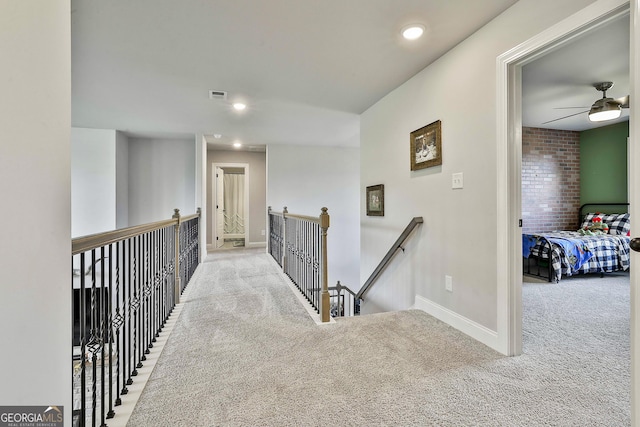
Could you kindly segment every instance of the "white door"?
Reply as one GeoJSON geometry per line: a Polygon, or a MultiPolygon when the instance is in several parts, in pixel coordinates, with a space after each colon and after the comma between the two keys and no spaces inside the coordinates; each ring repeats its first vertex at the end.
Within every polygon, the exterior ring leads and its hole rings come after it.
{"type": "Polygon", "coordinates": [[[216,216],[215,239],[215,244],[216,248],[220,248],[224,243],[224,212],[225,214],[224,205],[224,171],[221,167],[216,167],[216,216]]]}
{"type": "MultiPolygon", "coordinates": [[[[629,197],[632,227],[631,232],[632,237],[636,238],[640,237],[640,227],[633,224],[640,224],[640,146],[640,112],[637,107],[640,96],[640,9],[640,3],[636,0],[631,2],[631,55],[630,72],[631,76],[630,111],[630,122],[629,151],[630,155],[629,168],[629,197]]],[[[631,261],[631,373],[632,391],[631,395],[632,425],[636,426],[640,425],[640,294],[639,290],[640,282],[640,273],[637,268],[640,264],[640,253],[632,250],[631,261]]],[[[635,240],[633,246],[637,249],[638,240],[635,240]]]]}

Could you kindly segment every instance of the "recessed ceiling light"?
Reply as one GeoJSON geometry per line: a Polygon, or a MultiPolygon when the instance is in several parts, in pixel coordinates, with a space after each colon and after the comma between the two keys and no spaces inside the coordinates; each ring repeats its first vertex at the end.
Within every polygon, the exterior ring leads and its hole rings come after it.
{"type": "Polygon", "coordinates": [[[234,142],[233,145],[233,147],[238,148],[242,147],[242,144],[239,142],[234,142]]]}
{"type": "Polygon", "coordinates": [[[213,135],[215,139],[219,139],[223,136],[220,134],[215,134],[213,135]]]}
{"type": "Polygon", "coordinates": [[[424,32],[425,27],[419,24],[415,24],[410,26],[406,27],[402,30],[402,34],[405,39],[410,40],[415,40],[421,37],[424,32]]]}
{"type": "Polygon", "coordinates": [[[237,102],[233,104],[233,108],[238,111],[241,111],[245,109],[247,105],[241,102],[237,102]]]}

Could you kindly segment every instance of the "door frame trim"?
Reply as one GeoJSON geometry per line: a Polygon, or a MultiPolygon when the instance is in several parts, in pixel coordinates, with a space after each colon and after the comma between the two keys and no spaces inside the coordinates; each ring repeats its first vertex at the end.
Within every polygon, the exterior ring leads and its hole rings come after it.
{"type": "Polygon", "coordinates": [[[244,218],[245,230],[244,234],[245,242],[245,248],[250,243],[249,240],[250,223],[249,212],[250,212],[249,205],[250,199],[249,195],[250,187],[250,178],[249,163],[237,163],[211,162],[211,168],[212,174],[211,178],[212,192],[212,198],[213,214],[211,215],[212,237],[212,245],[213,249],[216,249],[215,244],[217,233],[216,223],[217,219],[215,208],[215,203],[217,199],[216,174],[216,168],[219,167],[223,169],[225,168],[243,168],[245,177],[244,188],[244,218]]]}

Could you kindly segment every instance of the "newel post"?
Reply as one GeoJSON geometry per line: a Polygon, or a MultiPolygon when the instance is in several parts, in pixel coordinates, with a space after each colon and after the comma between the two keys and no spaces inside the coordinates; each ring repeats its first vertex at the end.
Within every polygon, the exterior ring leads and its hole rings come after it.
{"type": "Polygon", "coordinates": [[[197,209],[198,220],[197,225],[197,232],[198,230],[197,239],[197,245],[198,243],[197,252],[197,260],[198,266],[201,262],[201,248],[200,246],[202,234],[201,224],[202,220],[202,210],[199,206],[197,209]]]}
{"type": "Polygon", "coordinates": [[[174,303],[178,304],[180,300],[181,279],[180,276],[180,210],[177,208],[175,208],[172,218],[178,220],[174,226],[175,244],[174,274],[175,280],[174,299],[174,303]]]}
{"type": "Polygon", "coordinates": [[[271,244],[271,237],[272,219],[271,214],[272,210],[271,206],[268,206],[267,225],[268,229],[267,230],[267,234],[266,238],[267,242],[267,253],[272,254],[271,249],[272,251],[271,244]]]}
{"type": "Polygon", "coordinates": [[[322,262],[322,274],[321,305],[320,303],[321,311],[321,322],[329,322],[330,318],[330,296],[328,290],[328,272],[327,249],[327,233],[330,223],[330,219],[327,208],[325,207],[321,208],[322,213],[319,215],[321,230],[321,240],[322,262]]]}
{"type": "Polygon", "coordinates": [[[282,265],[283,271],[287,272],[286,268],[286,264],[287,256],[286,254],[287,248],[286,221],[287,223],[286,215],[288,212],[286,205],[283,209],[282,233],[282,265]]]}

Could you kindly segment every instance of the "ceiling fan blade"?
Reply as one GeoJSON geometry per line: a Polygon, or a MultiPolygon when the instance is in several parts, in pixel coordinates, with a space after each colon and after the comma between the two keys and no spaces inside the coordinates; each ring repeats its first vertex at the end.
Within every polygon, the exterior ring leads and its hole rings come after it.
{"type": "Polygon", "coordinates": [[[565,119],[571,117],[588,112],[590,110],[586,110],[573,114],[569,115],[559,118],[545,122],[541,123],[543,124],[546,124],[554,122],[565,119]]]}
{"type": "Polygon", "coordinates": [[[621,108],[629,108],[629,95],[623,97],[615,99],[616,102],[620,104],[621,108]]]}

